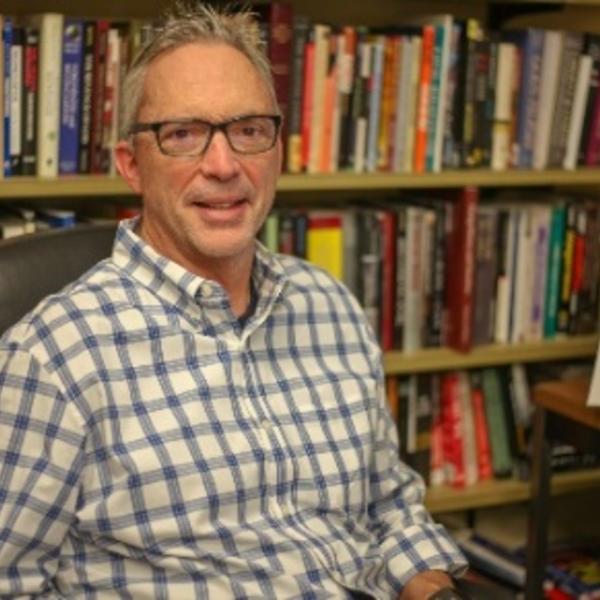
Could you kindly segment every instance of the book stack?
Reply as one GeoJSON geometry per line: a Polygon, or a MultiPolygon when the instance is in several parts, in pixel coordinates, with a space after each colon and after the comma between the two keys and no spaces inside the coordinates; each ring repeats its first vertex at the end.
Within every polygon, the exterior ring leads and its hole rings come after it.
{"type": "Polygon", "coordinates": [[[103,19],[88,20],[66,17],[59,13],[44,13],[25,18],[1,16],[2,40],[0,47],[0,61],[3,71],[0,92],[3,107],[2,132],[3,177],[30,175],[41,177],[90,173],[99,174],[115,173],[111,149],[117,141],[121,98],[120,93],[122,79],[131,55],[151,29],[147,22],[113,22],[103,19]]]}
{"type": "Polygon", "coordinates": [[[584,197],[538,194],[500,194],[480,202],[476,188],[465,188],[450,194],[434,193],[428,196],[405,195],[392,202],[371,203],[358,201],[340,210],[279,210],[269,217],[260,238],[273,251],[294,254],[320,265],[346,284],[360,301],[385,351],[395,348],[410,352],[426,347],[447,346],[462,351],[486,344],[535,342],[569,334],[594,333],[598,327],[600,268],[600,206],[584,197]]]}
{"type": "Polygon", "coordinates": [[[487,30],[477,19],[456,19],[450,13],[426,16],[382,29],[314,23],[293,11],[287,2],[272,2],[265,35],[271,56],[278,57],[274,69],[278,97],[288,124],[286,132],[287,168],[290,173],[335,171],[420,173],[467,167],[486,167],[494,170],[564,168],[598,165],[600,158],[600,98],[598,88],[600,37],[594,34],[530,28],[516,31],[487,30]],[[289,31],[289,41],[282,45],[281,27],[289,31]]]}
{"type": "MultiPolygon", "coordinates": [[[[522,364],[514,364],[509,367],[480,369],[409,375],[404,377],[389,377],[386,386],[388,403],[398,425],[401,459],[416,470],[431,487],[446,485],[462,489],[492,479],[515,477],[527,480],[529,476],[531,423],[533,410],[530,398],[529,378],[522,364]]],[[[555,443],[552,448],[551,467],[555,472],[597,466],[600,462],[600,454],[583,453],[570,446],[555,443]]],[[[559,370],[554,364],[554,378],[559,370]]]]}

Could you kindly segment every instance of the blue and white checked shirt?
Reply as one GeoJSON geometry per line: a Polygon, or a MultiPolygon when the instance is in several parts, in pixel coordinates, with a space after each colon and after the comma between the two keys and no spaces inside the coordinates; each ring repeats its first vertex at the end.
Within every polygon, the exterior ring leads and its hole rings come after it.
{"type": "Polygon", "coordinates": [[[258,249],[252,278],[258,295],[256,311],[241,328],[220,285],[196,276],[160,256],[134,234],[132,222],[121,224],[112,255],[62,292],[50,297],[0,339],[0,596],[157,599],[344,598],[359,589],[378,598],[393,598],[411,576],[424,569],[462,570],[465,561],[441,528],[432,523],[422,505],[423,485],[413,472],[399,463],[396,434],[385,405],[379,350],[356,302],[338,282],[302,261],[258,249]]]}

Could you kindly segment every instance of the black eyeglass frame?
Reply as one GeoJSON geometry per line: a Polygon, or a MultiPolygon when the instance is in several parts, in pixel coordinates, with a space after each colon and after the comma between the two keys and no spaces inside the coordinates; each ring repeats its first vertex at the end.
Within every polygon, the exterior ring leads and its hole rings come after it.
{"type": "Polygon", "coordinates": [[[282,122],[282,116],[271,114],[248,114],[238,116],[228,120],[215,123],[200,118],[176,119],[146,123],[139,123],[133,124],[129,130],[129,135],[133,135],[141,132],[152,131],[155,137],[157,145],[160,151],[167,156],[178,157],[186,157],[201,156],[208,149],[216,131],[221,131],[225,137],[231,149],[238,154],[247,155],[259,154],[268,151],[274,147],[278,138],[282,122]],[[190,154],[176,154],[165,152],[161,144],[159,133],[161,128],[165,125],[189,124],[191,123],[197,123],[209,126],[209,132],[204,147],[196,153],[190,154]],[[229,137],[227,129],[229,126],[240,121],[253,118],[266,118],[272,121],[275,126],[275,131],[271,145],[264,149],[257,151],[240,151],[234,147],[229,137]]]}

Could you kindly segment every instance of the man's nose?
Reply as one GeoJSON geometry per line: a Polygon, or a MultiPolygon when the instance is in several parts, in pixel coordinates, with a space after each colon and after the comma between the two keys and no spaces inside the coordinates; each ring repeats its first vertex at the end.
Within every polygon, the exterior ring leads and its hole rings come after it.
{"type": "Polygon", "coordinates": [[[200,160],[200,167],[204,176],[225,180],[230,179],[238,174],[240,169],[239,158],[237,154],[231,147],[223,131],[215,131],[215,132],[200,160]]]}

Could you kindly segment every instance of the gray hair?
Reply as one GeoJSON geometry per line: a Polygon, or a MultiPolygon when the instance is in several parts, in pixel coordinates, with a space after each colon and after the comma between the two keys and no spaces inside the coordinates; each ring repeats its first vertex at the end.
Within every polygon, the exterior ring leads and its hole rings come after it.
{"type": "Polygon", "coordinates": [[[168,51],[190,43],[224,43],[238,50],[247,57],[264,81],[276,107],[277,105],[271,70],[255,15],[246,9],[236,10],[226,7],[217,9],[199,2],[192,4],[180,0],[155,29],[149,41],[142,46],[132,61],[123,83],[120,129],[121,140],[127,138],[134,123],[142,101],[145,77],[150,63],[161,54],[168,51]]]}

